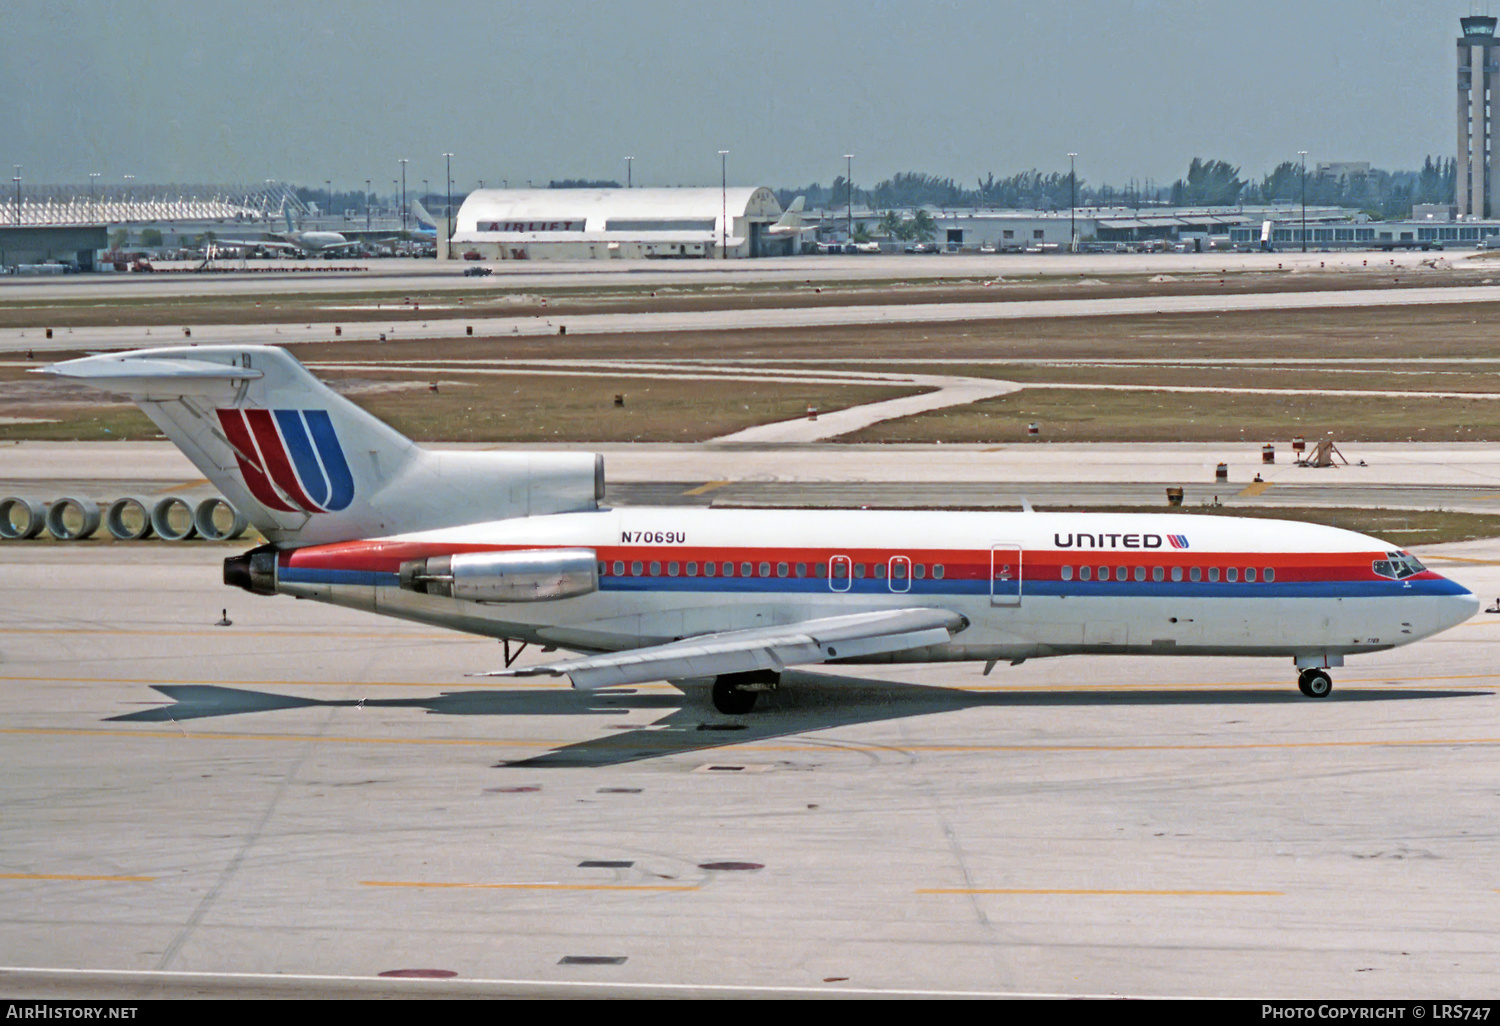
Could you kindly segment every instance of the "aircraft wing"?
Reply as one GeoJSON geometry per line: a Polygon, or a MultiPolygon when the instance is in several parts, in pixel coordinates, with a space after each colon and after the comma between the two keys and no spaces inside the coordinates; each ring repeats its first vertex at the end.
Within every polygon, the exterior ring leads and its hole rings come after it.
{"type": "Polygon", "coordinates": [[[258,248],[265,249],[297,250],[301,248],[284,241],[271,239],[253,240],[231,239],[217,239],[209,244],[219,248],[250,249],[258,248]]]}
{"type": "Polygon", "coordinates": [[[804,665],[946,644],[952,635],[968,627],[968,621],[959,614],[940,608],[901,608],[813,619],[780,626],[748,629],[696,636],[660,645],[562,660],[554,663],[486,673],[478,676],[569,676],[575,688],[589,689],[649,681],[698,677],[763,670],[780,671],[791,665],[804,665]]]}

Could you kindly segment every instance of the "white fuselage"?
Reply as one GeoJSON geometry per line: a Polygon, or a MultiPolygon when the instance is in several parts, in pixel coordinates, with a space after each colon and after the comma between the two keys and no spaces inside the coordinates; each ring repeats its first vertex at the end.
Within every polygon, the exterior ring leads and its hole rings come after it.
{"type": "Polygon", "coordinates": [[[639,507],[513,519],[373,540],[310,547],[281,554],[277,591],[476,633],[587,651],[625,650],[699,634],[771,626],[848,613],[915,606],[951,609],[970,623],[947,644],[875,657],[882,661],[1011,660],[1075,653],[1290,655],[1304,665],[1339,665],[1346,654],[1387,649],[1425,637],[1468,619],[1479,605],[1467,590],[1430,571],[1410,571],[1404,579],[1374,572],[1395,550],[1378,539],[1339,529],[1290,522],[1186,515],[843,511],[747,511],[639,507]],[[398,587],[396,570],[402,559],[453,552],[591,548],[600,570],[598,591],[555,601],[483,603],[418,593],[398,587]]]}

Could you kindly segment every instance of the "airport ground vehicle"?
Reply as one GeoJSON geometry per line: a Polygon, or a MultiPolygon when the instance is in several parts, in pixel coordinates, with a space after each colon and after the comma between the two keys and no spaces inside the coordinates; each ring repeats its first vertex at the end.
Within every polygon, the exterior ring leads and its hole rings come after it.
{"type": "Polygon", "coordinates": [[[200,346],[96,355],[42,369],[59,378],[129,395],[266,538],[269,544],[225,561],[225,582],[259,594],[287,594],[580,655],[496,672],[501,675],[567,675],[581,689],[687,677],[714,677],[714,703],[725,713],[746,713],[788,666],[822,663],[977,661],[987,665],[1069,654],[1277,656],[1293,660],[1304,695],[1325,698],[1345,657],[1406,644],[1454,626],[1479,608],[1473,594],[1377,538],[1318,525],[1191,515],[605,508],[603,459],[592,454],[424,450],[322,384],[284,350],[263,346],[200,346]]]}

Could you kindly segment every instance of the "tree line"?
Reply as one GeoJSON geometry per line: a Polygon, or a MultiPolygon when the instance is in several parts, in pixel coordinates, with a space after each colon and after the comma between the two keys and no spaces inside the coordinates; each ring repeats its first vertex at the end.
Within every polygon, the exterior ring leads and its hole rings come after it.
{"type": "Polygon", "coordinates": [[[1457,172],[1455,159],[1428,156],[1419,171],[1373,169],[1339,174],[1305,168],[1300,161],[1285,161],[1257,181],[1244,175],[1239,167],[1221,159],[1193,157],[1184,176],[1171,183],[1129,182],[1124,186],[1092,185],[1081,176],[1074,182],[1068,172],[1044,172],[1034,169],[999,178],[992,172],[969,187],[950,179],[916,171],[901,172],[870,187],[851,187],[842,174],[826,187],[819,184],[773,190],[784,207],[801,194],[810,208],[836,210],[850,204],[867,210],[979,208],[1065,210],[1076,200],[1077,206],[1224,206],[1302,203],[1350,208],[1384,218],[1410,217],[1413,204],[1454,204],[1457,172]]]}

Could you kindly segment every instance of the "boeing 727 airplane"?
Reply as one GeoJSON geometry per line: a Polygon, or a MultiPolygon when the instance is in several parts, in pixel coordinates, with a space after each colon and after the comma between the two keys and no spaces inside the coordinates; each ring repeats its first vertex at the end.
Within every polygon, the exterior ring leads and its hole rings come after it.
{"type": "Polygon", "coordinates": [[[1294,522],[1176,514],[735,510],[604,506],[603,458],[589,453],[437,451],[422,448],[326,387],[284,350],[260,346],[200,346],[97,355],[52,365],[44,373],[130,396],[268,540],[266,545],[225,560],[224,581],[259,595],[286,594],[501,639],[578,654],[495,671],[496,676],[566,675],[577,689],[711,676],[715,706],[727,714],[749,713],[759,693],[776,689],[786,667],[826,663],[1006,662],[1073,654],[1278,657],[1292,660],[1304,695],[1325,698],[1345,657],[1406,645],[1466,621],[1479,607],[1474,595],[1391,544],[1356,532],[1294,522]]]}

